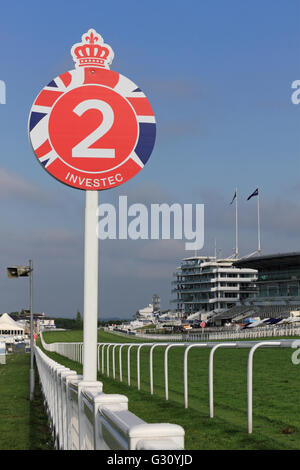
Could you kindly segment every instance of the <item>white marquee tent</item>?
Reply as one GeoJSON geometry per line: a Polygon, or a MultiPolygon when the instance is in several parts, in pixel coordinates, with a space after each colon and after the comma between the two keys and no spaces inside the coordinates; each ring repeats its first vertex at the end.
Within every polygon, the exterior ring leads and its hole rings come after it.
{"type": "Polygon", "coordinates": [[[10,336],[24,335],[24,328],[22,327],[15,321],[6,313],[5,313],[1,315],[0,320],[0,335],[12,335],[10,336]]]}

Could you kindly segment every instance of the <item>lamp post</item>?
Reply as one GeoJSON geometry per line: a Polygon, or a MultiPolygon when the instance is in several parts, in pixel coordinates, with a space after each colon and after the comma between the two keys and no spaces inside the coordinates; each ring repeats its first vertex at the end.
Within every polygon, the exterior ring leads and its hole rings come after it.
{"type": "Polygon", "coordinates": [[[7,270],[8,277],[10,278],[29,277],[29,281],[30,281],[29,285],[30,309],[30,381],[29,379],[30,385],[30,400],[33,400],[34,394],[34,366],[33,343],[33,265],[32,260],[29,260],[29,266],[18,266],[8,267],[7,270]]]}

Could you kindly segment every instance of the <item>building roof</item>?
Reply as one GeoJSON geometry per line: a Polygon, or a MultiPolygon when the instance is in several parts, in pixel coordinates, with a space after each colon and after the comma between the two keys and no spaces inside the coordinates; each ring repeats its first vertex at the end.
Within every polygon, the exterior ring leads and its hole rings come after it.
{"type": "Polygon", "coordinates": [[[285,253],[273,254],[262,256],[263,255],[252,257],[246,258],[242,258],[238,260],[233,263],[235,267],[245,267],[259,270],[270,269],[275,269],[279,267],[282,269],[290,267],[300,267],[300,252],[293,252],[289,253],[285,253]]]}

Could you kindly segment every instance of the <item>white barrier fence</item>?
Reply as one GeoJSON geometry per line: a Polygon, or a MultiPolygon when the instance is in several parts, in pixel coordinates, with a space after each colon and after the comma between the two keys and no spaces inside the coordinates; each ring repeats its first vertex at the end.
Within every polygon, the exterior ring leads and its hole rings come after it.
{"type": "MultiPolygon", "coordinates": [[[[252,384],[253,380],[253,355],[257,348],[262,347],[274,347],[292,348],[299,347],[298,340],[291,340],[286,339],[277,341],[247,341],[219,343],[177,343],[114,343],[98,343],[98,368],[104,376],[106,368],[106,375],[110,377],[110,348],[112,348],[112,365],[113,378],[116,379],[115,368],[115,350],[119,346],[119,368],[120,380],[122,383],[122,350],[127,347],[127,380],[129,387],[131,383],[131,364],[130,357],[132,348],[137,346],[137,386],[140,390],[140,352],[142,347],[149,347],[149,368],[150,394],[154,394],[153,371],[153,352],[156,347],[164,347],[164,365],[165,397],[167,401],[169,393],[168,376],[168,356],[169,350],[173,347],[185,347],[184,356],[184,375],[183,379],[184,387],[184,406],[188,409],[188,354],[191,348],[211,348],[209,359],[209,401],[210,417],[214,418],[213,377],[213,370],[214,354],[216,350],[223,347],[228,348],[249,348],[249,353],[248,357],[247,388],[248,420],[248,432],[252,433],[252,414],[253,388],[252,384]]],[[[71,359],[77,358],[82,359],[82,343],[53,343],[49,345],[42,340],[44,347],[49,350],[55,351],[71,359]]]]}
{"type": "MultiPolygon", "coordinates": [[[[52,360],[39,348],[35,346],[35,356],[42,389],[57,449],[66,450],[163,450],[169,449],[180,450],[184,449],[184,431],[182,427],[175,424],[163,423],[153,424],[146,423],[128,410],[128,398],[123,395],[102,393],[102,382],[83,382],[82,376],[52,360]]],[[[73,342],[72,347],[74,352],[78,350],[73,342]]],[[[70,348],[65,347],[64,350],[70,352],[70,348]]]]}
{"type": "MultiPolygon", "coordinates": [[[[247,328],[242,330],[234,330],[231,328],[218,328],[220,329],[205,328],[200,332],[194,332],[191,330],[183,334],[174,334],[170,335],[164,334],[149,334],[135,333],[134,337],[137,339],[142,339],[178,342],[187,341],[195,342],[204,341],[218,341],[235,340],[265,338],[277,337],[298,336],[300,335],[300,327],[298,326],[286,324],[288,325],[284,325],[271,327],[271,326],[251,328],[247,328]]],[[[115,331],[113,333],[124,337],[128,337],[128,334],[115,331]]],[[[105,327],[105,331],[111,332],[112,331],[105,327]]]]}
{"type": "Polygon", "coordinates": [[[191,341],[220,341],[246,339],[250,340],[259,338],[286,337],[291,336],[291,337],[300,335],[300,327],[291,325],[281,325],[283,326],[249,328],[239,331],[233,331],[209,332],[205,333],[205,329],[200,333],[194,333],[190,332],[186,337],[186,340],[191,341]]]}

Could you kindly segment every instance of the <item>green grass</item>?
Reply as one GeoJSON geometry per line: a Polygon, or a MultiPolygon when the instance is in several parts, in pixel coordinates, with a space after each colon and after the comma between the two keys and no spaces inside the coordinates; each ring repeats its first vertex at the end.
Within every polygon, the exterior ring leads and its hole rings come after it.
{"type": "Polygon", "coordinates": [[[37,377],[37,372],[35,375],[36,378],[34,399],[30,402],[29,397],[29,378],[30,354],[15,354],[7,356],[7,363],[4,365],[0,365],[0,450],[49,450],[53,449],[53,444],[51,435],[49,430],[47,416],[43,404],[42,396],[37,377]]]}
{"type": "MultiPolygon", "coordinates": [[[[186,432],[185,449],[250,449],[255,450],[300,449],[300,402],[299,398],[300,386],[300,367],[291,362],[292,349],[283,348],[263,349],[256,351],[254,359],[253,415],[253,432],[250,436],[247,432],[247,369],[248,349],[220,349],[215,352],[214,372],[215,419],[209,419],[208,374],[209,349],[192,349],[189,353],[189,409],[184,409],[183,372],[183,360],[184,348],[172,348],[169,353],[169,402],[164,399],[163,348],[157,348],[154,352],[154,395],[150,396],[149,371],[149,348],[142,348],[141,353],[141,390],[137,391],[136,360],[137,347],[131,350],[131,387],[127,386],[127,348],[123,349],[123,382],[119,382],[119,356],[117,347],[116,362],[116,380],[101,374],[99,378],[103,383],[104,392],[125,394],[129,399],[129,410],[148,422],[172,422],[183,426],[186,432]]],[[[82,332],[51,332],[43,335],[46,342],[63,341],[82,341],[82,332]]],[[[125,342],[125,338],[100,331],[99,342],[125,342]]],[[[81,373],[82,366],[54,353],[55,360],[81,373]]],[[[110,377],[112,374],[112,357],[110,357],[110,377]]],[[[134,342],[134,338],[128,338],[128,342],[134,342]]]]}
{"type": "MultiPolygon", "coordinates": [[[[45,340],[49,343],[58,342],[83,342],[83,330],[66,330],[64,331],[57,331],[59,332],[54,331],[44,332],[43,336],[45,340]]],[[[112,333],[102,331],[98,329],[98,342],[110,342],[114,343],[135,342],[147,342],[147,340],[136,338],[135,336],[119,335],[112,333]]],[[[148,342],[152,342],[149,339],[148,342]]]]}

